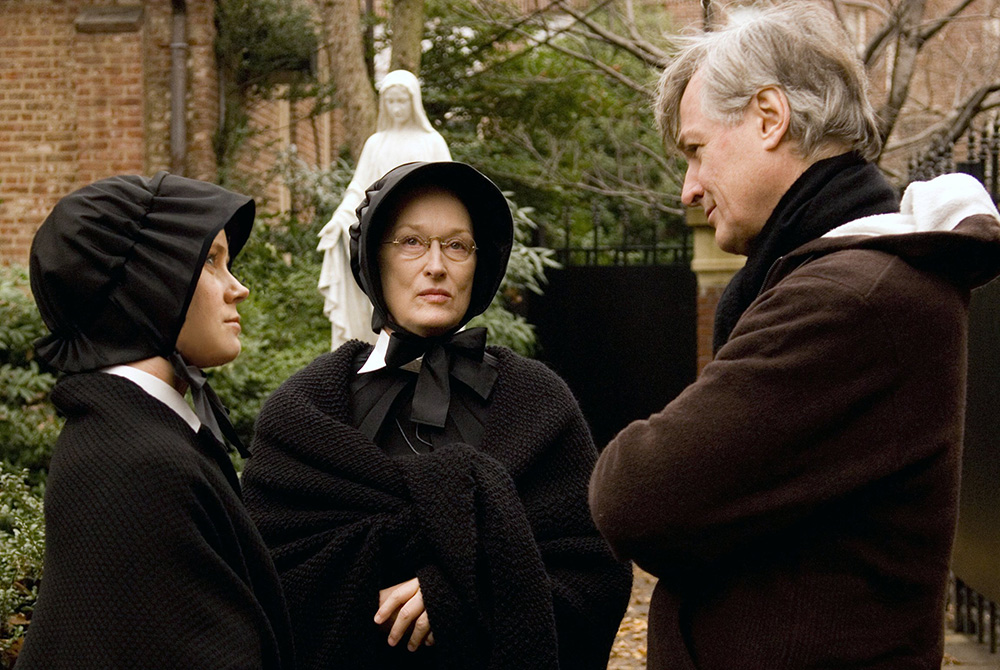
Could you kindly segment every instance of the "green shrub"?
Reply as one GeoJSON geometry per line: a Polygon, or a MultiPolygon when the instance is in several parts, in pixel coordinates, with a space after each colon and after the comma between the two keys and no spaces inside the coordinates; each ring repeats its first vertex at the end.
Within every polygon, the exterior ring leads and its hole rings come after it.
{"type": "Polygon", "coordinates": [[[16,656],[37,595],[38,584],[42,576],[42,564],[44,552],[44,526],[42,501],[26,483],[28,471],[17,472],[0,463],[0,667],[10,668],[16,656]]]}
{"type": "Polygon", "coordinates": [[[315,251],[316,233],[313,228],[286,217],[260,217],[250,239],[234,265],[234,272],[250,290],[249,296],[240,307],[243,329],[243,351],[235,361],[210,372],[212,385],[229,409],[231,420],[245,443],[249,445],[255,420],[265,399],[286,378],[330,347],[329,322],[322,312],[322,298],[317,289],[322,255],[315,251]]]}
{"type": "Polygon", "coordinates": [[[55,376],[42,371],[33,357],[33,342],[47,332],[30,294],[26,270],[13,266],[0,267],[0,460],[16,467],[30,469],[34,484],[41,481],[48,466],[52,446],[55,442],[63,423],[47,399],[55,380],[55,376]]]}
{"type": "Polygon", "coordinates": [[[511,198],[511,194],[507,193],[507,201],[513,215],[515,238],[506,275],[498,293],[490,307],[481,315],[470,321],[470,327],[485,326],[489,330],[489,343],[507,346],[524,356],[533,356],[537,351],[537,340],[533,326],[517,312],[524,290],[542,294],[546,269],[558,266],[553,250],[529,245],[537,224],[532,218],[532,209],[518,206],[511,198]]]}

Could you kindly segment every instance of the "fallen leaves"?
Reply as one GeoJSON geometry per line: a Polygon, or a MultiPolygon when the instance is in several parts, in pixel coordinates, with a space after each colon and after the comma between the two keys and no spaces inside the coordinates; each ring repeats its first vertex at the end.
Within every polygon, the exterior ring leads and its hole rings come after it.
{"type": "Polygon", "coordinates": [[[607,670],[643,670],[646,666],[647,644],[646,639],[648,624],[648,610],[649,602],[655,582],[655,578],[636,567],[633,574],[633,586],[629,605],[613,645],[607,670]]]}

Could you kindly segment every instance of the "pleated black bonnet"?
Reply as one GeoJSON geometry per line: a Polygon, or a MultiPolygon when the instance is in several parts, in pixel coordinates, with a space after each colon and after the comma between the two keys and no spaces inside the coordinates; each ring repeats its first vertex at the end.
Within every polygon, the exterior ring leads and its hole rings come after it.
{"type": "Polygon", "coordinates": [[[357,209],[358,222],[350,228],[351,267],[355,280],[373,303],[372,330],[379,333],[386,324],[396,330],[403,330],[392,321],[382,292],[381,275],[378,263],[378,251],[395,205],[404,196],[422,187],[442,188],[455,194],[469,211],[476,245],[476,268],[469,307],[461,322],[452,329],[457,329],[482,312],[490,305],[504,277],[513,242],[513,219],[505,197],[498,187],[488,178],[470,165],[459,162],[444,161],[440,162],[413,162],[396,167],[367,188],[365,198],[357,209]]]}
{"type": "Polygon", "coordinates": [[[36,342],[36,355],[54,368],[65,372],[80,372],[172,353],[213,239],[225,228],[228,240],[230,260],[238,254],[249,237],[255,214],[254,200],[209,183],[161,172],[152,178],[128,175],[103,179],[61,198],[35,235],[30,252],[31,289],[43,319],[51,334],[36,342]]]}

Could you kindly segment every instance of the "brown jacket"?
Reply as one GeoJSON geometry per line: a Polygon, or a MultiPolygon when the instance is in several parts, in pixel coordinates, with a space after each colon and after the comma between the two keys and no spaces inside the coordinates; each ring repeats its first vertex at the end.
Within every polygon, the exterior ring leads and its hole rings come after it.
{"type": "Polygon", "coordinates": [[[649,669],[671,669],[940,668],[945,588],[956,517],[964,411],[967,308],[970,290],[1000,273],[1000,226],[992,216],[966,217],[953,231],[870,237],[820,238],[777,262],[756,301],[743,313],[730,338],[696,382],[659,413],[625,428],[602,453],[591,481],[590,502],[596,524],[620,556],[631,558],[659,579],[650,607],[649,669]]]}

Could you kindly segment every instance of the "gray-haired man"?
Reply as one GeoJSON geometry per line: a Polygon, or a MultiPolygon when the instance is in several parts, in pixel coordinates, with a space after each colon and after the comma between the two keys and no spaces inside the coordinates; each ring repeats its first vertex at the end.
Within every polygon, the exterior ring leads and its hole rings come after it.
{"type": "Polygon", "coordinates": [[[956,512],[964,406],[966,313],[970,289],[1000,273],[1000,228],[993,203],[974,179],[957,174],[910,186],[901,203],[872,161],[881,148],[862,67],[834,16],[813,5],[783,3],[742,16],[722,30],[693,39],[666,69],[657,105],[664,138],[689,160],[681,198],[704,208],[720,248],[748,257],[720,300],[716,322],[716,355],[698,380],[662,411],[623,430],[602,453],[591,482],[591,509],[598,526],[620,556],[631,558],[659,578],[650,608],[649,669],[940,668],[945,590],[956,512]]]}

